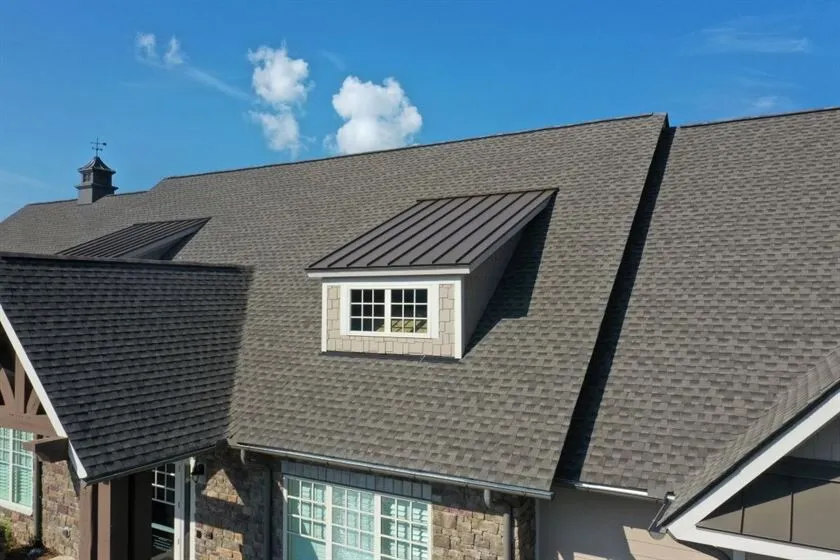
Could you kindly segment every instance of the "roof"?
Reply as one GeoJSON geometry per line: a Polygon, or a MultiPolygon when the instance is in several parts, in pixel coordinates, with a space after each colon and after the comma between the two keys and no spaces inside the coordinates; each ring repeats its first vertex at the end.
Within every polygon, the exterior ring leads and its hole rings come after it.
{"type": "Polygon", "coordinates": [[[0,249],[52,253],[137,223],[203,216],[212,217],[175,258],[210,263],[234,263],[254,266],[228,434],[231,441],[542,490],[549,489],[563,441],[660,134],[667,120],[662,114],[637,117],[442,144],[274,166],[166,179],[148,192],[127,197],[106,197],[89,206],[70,202],[26,207],[0,225],[0,249]],[[548,209],[529,224],[474,336],[471,350],[460,363],[428,363],[360,356],[328,356],[320,354],[321,288],[318,281],[306,278],[306,266],[423,199],[557,189],[548,209]]]}
{"type": "Polygon", "coordinates": [[[197,231],[207,222],[208,218],[139,223],[61,251],[57,254],[71,256],[112,257],[135,256],[132,254],[165,244],[174,244],[185,237],[197,231]]]}
{"type": "Polygon", "coordinates": [[[486,257],[523,228],[546,205],[556,189],[541,190],[420,200],[407,209],[311,265],[310,270],[340,270],[438,266],[473,266],[483,261],[486,257]]]}
{"type": "MultiPolygon", "coordinates": [[[[677,128],[612,365],[598,406],[589,409],[590,435],[572,474],[581,481],[691,496],[698,468],[719,466],[709,458],[746,431],[773,407],[778,397],[814,369],[840,343],[840,283],[837,278],[840,203],[838,145],[840,137],[840,110],[677,128]]],[[[724,469],[730,459],[720,459],[724,469]]]]}
{"type": "Polygon", "coordinates": [[[745,429],[725,443],[722,448],[711,455],[691,473],[676,499],[671,504],[660,522],[661,526],[666,524],[695,500],[706,489],[720,481],[736,467],[748,459],[773,436],[779,433],[815,406],[840,385],[840,346],[821,359],[808,373],[798,377],[790,386],[778,396],[774,403],[745,429]]]}
{"type": "Polygon", "coordinates": [[[79,173],[80,172],[92,170],[99,170],[108,172],[112,174],[117,172],[105,164],[99,156],[96,156],[83,166],[78,169],[79,173]]]}
{"type": "Polygon", "coordinates": [[[205,449],[224,439],[246,301],[249,272],[237,267],[174,264],[155,261],[103,260],[0,254],[0,302],[91,480],[205,449]]]}

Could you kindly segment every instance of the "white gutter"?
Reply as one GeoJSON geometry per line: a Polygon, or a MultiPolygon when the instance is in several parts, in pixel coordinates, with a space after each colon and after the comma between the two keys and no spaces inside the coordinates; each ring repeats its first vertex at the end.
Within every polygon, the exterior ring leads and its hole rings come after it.
{"type": "Polygon", "coordinates": [[[553,496],[553,492],[536,489],[490,482],[394,467],[346,459],[342,459],[314,454],[272,448],[250,444],[235,443],[231,442],[229,447],[279,457],[302,460],[326,465],[365,471],[379,474],[402,477],[431,482],[436,482],[484,490],[496,491],[501,493],[550,500],[553,496]]]}
{"type": "MultiPolygon", "coordinates": [[[[561,480],[561,484],[571,486],[579,490],[595,492],[614,495],[626,496],[635,498],[662,501],[661,497],[651,495],[648,491],[644,490],[621,487],[588,483],[582,482],[561,480]]],[[[674,501],[674,496],[670,493],[666,495],[666,501],[674,501]]]]}

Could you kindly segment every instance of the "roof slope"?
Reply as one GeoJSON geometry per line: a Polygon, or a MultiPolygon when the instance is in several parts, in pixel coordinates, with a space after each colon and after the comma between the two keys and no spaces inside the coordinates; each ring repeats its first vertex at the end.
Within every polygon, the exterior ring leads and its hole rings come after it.
{"type": "Polygon", "coordinates": [[[177,258],[206,262],[230,262],[255,266],[234,397],[230,437],[240,442],[532,488],[549,488],[578,392],[665,117],[652,115],[465,141],[292,164],[167,179],[147,193],[130,197],[109,197],[85,208],[72,202],[27,207],[0,225],[0,248],[52,252],[135,223],[203,216],[213,217],[180,252],[177,258]],[[305,268],[327,253],[389,219],[419,199],[557,188],[553,204],[529,226],[479,326],[471,352],[458,364],[442,364],[320,355],[321,288],[318,281],[306,278],[305,268]]]}
{"type": "Polygon", "coordinates": [[[772,405],[781,392],[794,384],[840,343],[840,284],[837,273],[840,251],[840,190],[839,185],[840,111],[822,111],[677,129],[614,361],[579,475],[580,481],[684,494],[683,483],[715,452],[744,431],[772,405]]]}
{"type": "Polygon", "coordinates": [[[664,525],[687,506],[707,488],[719,481],[735,467],[747,459],[773,436],[779,433],[837,388],[840,383],[840,346],[816,363],[815,367],[805,374],[798,377],[787,390],[783,391],[770,408],[748,426],[748,428],[728,441],[721,450],[709,456],[686,480],[676,500],[672,502],[659,525],[664,525]]]}
{"type": "Polygon", "coordinates": [[[123,257],[170,240],[172,243],[196,231],[208,221],[205,217],[197,219],[139,223],[103,236],[61,251],[57,254],[69,256],[81,256],[110,258],[123,257]]]}
{"type": "Polygon", "coordinates": [[[540,190],[509,193],[422,200],[370,231],[333,252],[310,266],[309,270],[325,270],[372,269],[398,267],[469,266],[478,263],[503,242],[522,229],[535,214],[547,205],[555,190],[540,190]]]}
{"type": "Polygon", "coordinates": [[[224,438],[246,300],[248,273],[240,268],[163,263],[152,261],[112,261],[0,254],[0,301],[90,479],[143,466],[209,447],[224,438]]]}

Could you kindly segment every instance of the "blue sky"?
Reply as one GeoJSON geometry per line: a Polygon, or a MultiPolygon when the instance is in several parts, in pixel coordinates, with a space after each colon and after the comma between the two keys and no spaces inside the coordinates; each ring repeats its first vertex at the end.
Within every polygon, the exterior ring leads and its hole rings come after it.
{"type": "Polygon", "coordinates": [[[0,3],[0,217],[28,202],[75,197],[76,169],[90,158],[89,141],[98,136],[109,142],[103,159],[118,171],[115,179],[122,192],[149,189],[164,176],[303,159],[417,143],[424,143],[654,111],[669,113],[674,124],[837,105],[840,86],[839,2],[766,0],[546,2],[343,2],[215,1],[71,2],[43,0],[0,3]]]}

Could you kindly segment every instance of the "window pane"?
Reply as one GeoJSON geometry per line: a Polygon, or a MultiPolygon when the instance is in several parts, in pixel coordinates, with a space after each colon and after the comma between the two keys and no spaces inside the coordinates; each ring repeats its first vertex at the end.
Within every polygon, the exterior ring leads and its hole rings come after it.
{"type": "Polygon", "coordinates": [[[362,314],[362,305],[358,304],[355,304],[351,305],[351,316],[356,317],[360,317],[362,314]]]}
{"type": "Polygon", "coordinates": [[[351,302],[354,303],[360,303],[362,300],[362,291],[360,290],[351,290],[351,302]]]}
{"type": "Polygon", "coordinates": [[[373,316],[376,317],[384,317],[385,313],[385,306],[381,304],[378,304],[373,306],[373,316]]]}
{"type": "Polygon", "coordinates": [[[396,513],[395,505],[396,503],[393,498],[386,497],[382,497],[381,502],[382,514],[390,517],[394,517],[396,513]]]}
{"type": "Polygon", "coordinates": [[[373,298],[375,303],[384,303],[385,299],[385,290],[374,290],[374,298],[373,298]]]}
{"type": "Polygon", "coordinates": [[[332,495],[332,500],[333,504],[340,506],[344,504],[345,491],[341,488],[333,488],[332,495]]]}
{"type": "Polygon", "coordinates": [[[416,305],[415,308],[415,316],[423,318],[427,317],[427,306],[425,305],[416,305]]]}
{"type": "Polygon", "coordinates": [[[385,321],[384,317],[379,319],[374,319],[373,322],[373,331],[376,332],[384,332],[385,328],[385,321]]]}
{"type": "Polygon", "coordinates": [[[403,317],[413,317],[414,315],[414,308],[413,306],[405,305],[404,308],[404,312],[403,317]]]}
{"type": "Polygon", "coordinates": [[[414,300],[414,290],[404,290],[404,302],[408,303],[412,303],[414,300]]]}
{"type": "Polygon", "coordinates": [[[372,319],[363,319],[362,322],[362,331],[369,332],[373,331],[373,324],[372,319]]]}
{"type": "Polygon", "coordinates": [[[322,484],[315,484],[313,487],[313,500],[318,503],[322,504],[326,503],[326,486],[322,484]]]}
{"type": "Polygon", "coordinates": [[[374,495],[369,493],[363,493],[361,496],[361,511],[368,513],[373,513],[374,509],[374,495]]]}
{"type": "Polygon", "coordinates": [[[366,304],[364,305],[363,306],[363,311],[362,316],[365,317],[372,317],[373,315],[373,305],[371,304],[366,304]]]}
{"type": "Polygon", "coordinates": [[[362,328],[362,320],[359,318],[355,318],[351,319],[351,327],[350,325],[351,330],[356,331],[360,331],[362,328]]]}
{"type": "Polygon", "coordinates": [[[428,295],[428,290],[426,289],[418,289],[415,293],[417,303],[427,303],[428,295]]]}
{"type": "Polygon", "coordinates": [[[427,333],[427,321],[425,320],[417,320],[415,323],[415,328],[414,332],[419,333],[427,333]]]}
{"type": "Polygon", "coordinates": [[[392,305],[391,316],[395,318],[399,318],[403,317],[403,306],[401,305],[392,305]]]}
{"type": "Polygon", "coordinates": [[[373,299],[372,292],[374,291],[370,290],[364,290],[363,293],[363,302],[366,303],[372,303],[373,299]]]}
{"type": "Polygon", "coordinates": [[[392,290],[391,297],[391,301],[394,303],[400,303],[403,301],[402,298],[402,290],[392,290]]]}

